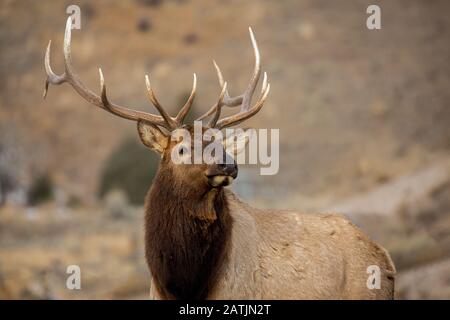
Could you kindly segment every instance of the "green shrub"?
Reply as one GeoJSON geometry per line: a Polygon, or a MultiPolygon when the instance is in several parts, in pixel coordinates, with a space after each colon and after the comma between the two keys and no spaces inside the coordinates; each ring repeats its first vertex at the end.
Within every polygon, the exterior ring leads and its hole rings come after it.
{"type": "Polygon", "coordinates": [[[34,206],[44,202],[48,201],[52,198],[53,194],[53,186],[50,177],[46,174],[41,174],[34,179],[28,191],[28,205],[34,206]]]}
{"type": "Polygon", "coordinates": [[[107,159],[101,174],[99,194],[102,199],[109,191],[118,189],[124,191],[130,203],[142,205],[146,194],[150,186],[157,169],[159,162],[159,157],[147,148],[141,144],[138,138],[134,137],[125,139],[112,153],[107,159]]]}

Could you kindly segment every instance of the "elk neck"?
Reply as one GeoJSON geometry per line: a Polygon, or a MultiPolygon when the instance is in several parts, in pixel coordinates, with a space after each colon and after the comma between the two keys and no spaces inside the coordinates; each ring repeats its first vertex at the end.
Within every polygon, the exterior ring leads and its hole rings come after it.
{"type": "Polygon", "coordinates": [[[145,235],[146,257],[153,279],[153,283],[163,299],[203,299],[213,290],[222,265],[226,258],[232,224],[232,219],[230,214],[226,195],[223,189],[196,190],[192,185],[186,186],[174,184],[173,173],[168,169],[160,168],[146,199],[145,235]]]}

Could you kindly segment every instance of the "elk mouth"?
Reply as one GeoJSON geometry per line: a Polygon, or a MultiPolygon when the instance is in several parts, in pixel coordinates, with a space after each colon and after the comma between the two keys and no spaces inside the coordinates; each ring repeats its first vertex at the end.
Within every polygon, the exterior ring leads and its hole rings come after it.
{"type": "Polygon", "coordinates": [[[231,184],[233,182],[234,178],[234,177],[227,175],[214,175],[212,176],[208,176],[208,183],[211,187],[215,188],[227,186],[231,184]]]}
{"type": "Polygon", "coordinates": [[[211,187],[215,188],[227,186],[231,184],[237,176],[237,170],[235,170],[235,171],[229,174],[225,173],[209,174],[206,175],[208,183],[211,187]]]}
{"type": "Polygon", "coordinates": [[[224,163],[222,164],[218,164],[209,168],[205,173],[209,186],[213,188],[217,188],[227,186],[231,184],[238,174],[238,168],[236,163],[232,163],[228,164],[224,163]]]}

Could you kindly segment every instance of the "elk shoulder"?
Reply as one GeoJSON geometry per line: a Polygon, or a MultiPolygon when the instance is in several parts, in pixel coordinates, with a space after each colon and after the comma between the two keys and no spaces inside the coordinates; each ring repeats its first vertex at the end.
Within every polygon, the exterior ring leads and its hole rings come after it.
{"type": "Polygon", "coordinates": [[[395,269],[387,251],[363,234],[355,225],[339,214],[319,214],[255,209],[241,201],[230,190],[225,191],[233,221],[233,225],[226,263],[222,267],[222,276],[209,298],[226,299],[246,299],[250,298],[271,299],[343,299],[362,298],[375,299],[383,297],[392,298],[395,269]],[[381,275],[381,289],[371,289],[367,288],[367,268],[372,265],[380,266],[381,275]]]}

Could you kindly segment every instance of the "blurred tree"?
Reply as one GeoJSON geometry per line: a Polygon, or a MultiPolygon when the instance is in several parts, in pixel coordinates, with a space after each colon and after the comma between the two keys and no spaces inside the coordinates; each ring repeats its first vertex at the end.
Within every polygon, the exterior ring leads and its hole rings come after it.
{"type": "Polygon", "coordinates": [[[53,185],[51,180],[48,174],[40,174],[33,180],[31,185],[28,191],[28,205],[34,206],[47,201],[53,197],[53,185]]]}
{"type": "Polygon", "coordinates": [[[125,139],[112,153],[106,161],[100,179],[99,195],[103,198],[109,191],[117,189],[124,191],[131,203],[136,204],[143,204],[145,196],[150,186],[157,169],[159,162],[158,156],[143,146],[140,142],[138,138],[134,137],[125,139]]]}
{"type": "Polygon", "coordinates": [[[6,197],[8,193],[9,192],[13,190],[15,186],[14,182],[10,174],[0,168],[0,206],[4,205],[6,201],[6,197]]]}
{"type": "Polygon", "coordinates": [[[9,125],[0,124],[0,207],[6,202],[7,195],[19,187],[20,174],[21,174],[23,162],[23,150],[17,140],[16,131],[9,125]]]}

